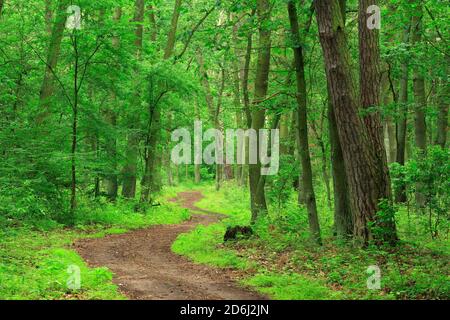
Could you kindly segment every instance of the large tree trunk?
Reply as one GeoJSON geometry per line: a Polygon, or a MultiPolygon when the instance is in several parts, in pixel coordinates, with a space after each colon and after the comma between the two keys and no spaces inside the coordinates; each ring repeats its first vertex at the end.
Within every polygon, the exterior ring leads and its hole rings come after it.
{"type": "Polygon", "coordinates": [[[307,97],[303,51],[300,42],[299,26],[298,22],[296,6],[292,0],[288,1],[288,10],[292,36],[293,38],[294,63],[296,71],[296,75],[297,91],[296,95],[297,105],[297,122],[298,146],[302,169],[302,183],[305,202],[307,208],[310,231],[313,240],[321,244],[321,239],[319,221],[317,212],[316,201],[313,183],[313,179],[310,155],[308,134],[307,117],[307,97]]]}
{"type": "Polygon", "coordinates": [[[321,44],[323,49],[328,81],[332,98],[338,132],[343,154],[348,181],[351,206],[354,217],[354,237],[363,244],[367,244],[369,240],[383,240],[393,242],[396,238],[395,229],[379,234],[374,234],[369,225],[374,222],[380,224],[376,216],[378,209],[378,204],[381,199],[381,190],[386,190],[386,186],[377,184],[380,182],[379,165],[370,144],[370,140],[365,125],[358,112],[359,99],[357,97],[356,86],[352,77],[349,52],[344,23],[338,0],[316,0],[315,4],[321,44]]]}
{"type": "MultiPolygon", "coordinates": [[[[353,234],[353,230],[354,226],[349,193],[349,189],[347,181],[347,177],[341,145],[340,141],[334,112],[330,85],[327,80],[328,104],[329,134],[330,138],[332,171],[333,179],[334,203],[334,225],[336,236],[340,239],[350,239],[353,234]]],[[[346,16],[346,0],[340,0],[339,2],[342,16],[345,24],[346,16]]]]}
{"type": "MultiPolygon", "coordinates": [[[[136,193],[137,170],[138,154],[138,148],[139,140],[135,127],[135,123],[132,123],[129,129],[127,141],[126,158],[126,164],[123,171],[124,176],[123,183],[122,195],[127,198],[134,198],[136,193]]],[[[139,60],[141,57],[143,38],[143,23],[142,25],[144,14],[144,0],[135,0],[135,6],[134,21],[137,22],[135,33],[135,39],[134,44],[136,48],[136,55],[139,60]]],[[[135,103],[141,103],[140,95],[137,91],[135,94],[135,103]]],[[[135,117],[131,117],[130,121],[134,122],[137,121],[135,117]]]]}
{"type": "MultiPolygon", "coordinates": [[[[270,22],[270,4],[268,0],[257,0],[257,11],[259,27],[258,59],[255,80],[255,91],[254,96],[251,128],[258,132],[264,128],[265,120],[265,110],[260,104],[266,96],[268,89],[268,84],[270,67],[271,45],[271,31],[268,25],[270,22]]],[[[261,163],[258,156],[257,164],[249,164],[249,171],[251,199],[252,222],[256,222],[257,218],[266,213],[267,213],[264,184],[258,187],[261,176],[261,163]]],[[[259,136],[258,138],[258,150],[259,148],[259,136]]]]}
{"type": "Polygon", "coordinates": [[[329,132],[331,148],[331,157],[333,181],[334,199],[334,219],[336,236],[341,239],[350,239],[353,233],[353,221],[347,178],[342,151],[340,142],[332,103],[330,93],[329,98],[328,110],[329,126],[329,132]]]}
{"type": "MultiPolygon", "coordinates": [[[[376,28],[371,30],[367,26],[367,22],[370,16],[366,11],[369,6],[378,4],[378,0],[359,0],[359,40],[360,62],[360,96],[362,107],[367,110],[380,107],[381,85],[380,60],[379,37],[379,32],[376,28]]],[[[370,143],[373,147],[377,166],[377,185],[379,186],[378,195],[379,199],[386,199],[390,201],[392,197],[391,192],[391,186],[387,162],[387,156],[383,136],[383,128],[379,111],[369,111],[369,114],[364,117],[364,121],[367,129],[370,143]]]]}
{"type": "Polygon", "coordinates": [[[41,109],[36,121],[39,124],[43,123],[49,114],[50,112],[51,99],[54,92],[54,85],[56,69],[58,62],[61,43],[64,33],[66,18],[66,11],[69,1],[67,0],[59,0],[57,8],[56,19],[53,26],[46,62],[44,77],[41,87],[39,100],[41,109]]]}
{"type": "MultiPolygon", "coordinates": [[[[425,114],[426,105],[425,78],[417,62],[413,68],[413,84],[414,100],[415,104],[414,108],[415,114],[415,145],[419,152],[419,157],[423,157],[426,152],[427,146],[427,130],[425,114]]],[[[412,35],[411,39],[413,45],[420,45],[422,40],[422,34],[423,30],[422,26],[423,12],[422,4],[418,0],[416,4],[417,6],[413,13],[412,22],[412,35]]],[[[416,186],[416,191],[415,195],[416,203],[419,207],[424,207],[426,200],[422,191],[423,187],[419,182],[416,186]]]]}

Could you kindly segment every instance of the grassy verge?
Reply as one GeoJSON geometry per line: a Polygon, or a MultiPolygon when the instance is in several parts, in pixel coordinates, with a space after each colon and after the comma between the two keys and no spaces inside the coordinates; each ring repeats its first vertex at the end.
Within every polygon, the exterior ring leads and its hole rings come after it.
{"type": "MultiPolygon", "coordinates": [[[[294,196],[282,208],[272,207],[269,216],[259,222],[255,227],[255,235],[252,239],[223,244],[223,234],[228,225],[247,225],[250,219],[248,193],[243,189],[230,184],[224,186],[221,191],[215,192],[214,187],[205,185],[198,186],[192,189],[203,191],[205,198],[196,205],[207,210],[228,214],[228,218],[216,224],[206,227],[201,226],[187,234],[180,235],[172,247],[173,251],[186,256],[196,262],[226,268],[231,267],[243,270],[242,284],[250,286],[276,299],[447,299],[450,295],[450,290],[448,270],[448,241],[434,241],[433,247],[423,238],[417,239],[417,233],[410,239],[405,232],[401,234],[403,241],[397,248],[381,250],[376,248],[362,250],[337,242],[332,236],[332,212],[326,205],[326,201],[318,202],[325,245],[318,247],[311,244],[308,239],[307,213],[297,208],[294,196]],[[378,266],[381,272],[380,289],[369,290],[367,284],[372,278],[368,270],[370,266],[378,266]],[[417,243],[428,244],[419,246],[417,243]]],[[[404,211],[399,211],[398,223],[400,232],[406,228],[404,211]]]]}
{"type": "Polygon", "coordinates": [[[132,203],[119,201],[116,205],[105,203],[98,203],[96,207],[83,210],[82,205],[75,217],[75,227],[68,229],[52,220],[42,220],[31,223],[7,220],[1,221],[2,225],[0,233],[0,299],[126,299],[111,281],[113,274],[106,268],[89,268],[81,258],[70,246],[75,239],[94,237],[102,237],[108,234],[123,233],[133,229],[159,224],[172,224],[179,223],[189,218],[189,214],[186,210],[163,201],[161,206],[151,208],[144,214],[134,212],[132,203]],[[80,289],[69,290],[68,281],[74,276],[73,265],[80,271],[80,289]]]}

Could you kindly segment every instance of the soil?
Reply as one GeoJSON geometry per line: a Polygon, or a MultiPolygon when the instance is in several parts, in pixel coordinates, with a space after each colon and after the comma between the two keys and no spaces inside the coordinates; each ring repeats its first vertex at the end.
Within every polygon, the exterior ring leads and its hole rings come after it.
{"type": "Polygon", "coordinates": [[[196,207],[195,203],[203,198],[202,193],[195,191],[179,193],[172,201],[177,203],[193,212],[199,212],[203,214],[193,214],[191,219],[181,224],[173,225],[160,225],[134,231],[125,234],[113,235],[97,239],[85,239],[77,241],[74,246],[90,267],[107,267],[114,273],[113,282],[119,286],[121,292],[129,298],[139,300],[256,300],[266,298],[252,291],[237,284],[238,271],[230,269],[222,269],[196,264],[187,259],[172,252],[170,247],[179,234],[188,232],[200,224],[207,225],[217,222],[225,216],[196,207]]]}

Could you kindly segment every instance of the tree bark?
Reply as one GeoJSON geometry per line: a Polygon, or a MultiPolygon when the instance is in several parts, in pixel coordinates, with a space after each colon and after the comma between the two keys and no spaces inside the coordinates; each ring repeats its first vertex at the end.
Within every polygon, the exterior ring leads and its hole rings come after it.
{"type": "Polygon", "coordinates": [[[305,202],[308,214],[309,225],[312,239],[317,243],[321,243],[320,227],[317,210],[315,194],[314,190],[312,169],[310,156],[307,119],[307,98],[306,81],[305,76],[303,50],[300,44],[300,40],[299,27],[297,15],[297,9],[294,2],[291,0],[287,4],[293,43],[294,62],[296,73],[297,93],[296,91],[297,109],[297,123],[296,123],[298,139],[298,146],[302,169],[302,183],[305,202]]]}
{"type": "Polygon", "coordinates": [[[438,97],[439,108],[439,112],[437,122],[437,133],[436,137],[435,144],[441,146],[441,148],[445,149],[447,142],[448,129],[449,115],[449,102],[450,100],[449,87],[447,83],[443,81],[441,91],[438,97]]]}
{"type": "MultiPolygon", "coordinates": [[[[126,164],[123,171],[124,178],[123,181],[122,195],[127,198],[134,198],[136,194],[136,190],[138,153],[139,138],[135,129],[136,117],[131,117],[132,124],[129,129],[127,141],[126,158],[126,164]]],[[[137,59],[141,59],[142,46],[143,42],[143,23],[142,25],[144,14],[144,0],[135,0],[135,6],[134,21],[137,22],[135,33],[135,39],[134,43],[136,50],[136,55],[137,59]]],[[[140,95],[137,91],[135,94],[135,103],[141,103],[140,95]]]]}
{"type": "MultiPolygon", "coordinates": [[[[344,160],[333,107],[333,99],[331,93],[331,87],[327,79],[328,105],[329,133],[330,138],[332,171],[333,181],[334,203],[334,228],[337,238],[347,240],[352,238],[354,225],[348,186],[346,168],[345,170],[344,160]]],[[[345,24],[346,16],[346,0],[340,0],[339,3],[342,16],[345,24]]]]}
{"type": "MultiPolygon", "coordinates": [[[[396,126],[396,139],[397,143],[396,154],[396,162],[403,167],[405,164],[406,146],[407,130],[408,108],[408,93],[409,71],[409,65],[406,58],[401,65],[401,73],[399,93],[398,104],[398,118],[396,126]]],[[[407,201],[406,190],[406,186],[401,184],[395,192],[395,201],[398,203],[404,203],[407,201]]],[[[402,41],[406,45],[409,41],[409,36],[411,25],[410,22],[403,32],[402,41]]]]}
{"type": "MultiPolygon", "coordinates": [[[[271,30],[267,27],[271,20],[270,4],[268,0],[257,0],[257,12],[259,27],[258,59],[255,80],[255,88],[253,106],[251,128],[258,133],[260,129],[264,128],[265,120],[265,110],[260,104],[266,96],[268,89],[268,84],[270,68],[271,44],[271,30]]],[[[261,163],[258,156],[257,164],[249,164],[249,172],[251,199],[252,222],[254,223],[260,216],[267,213],[267,209],[264,185],[258,188],[260,177],[261,179],[261,163]]],[[[258,146],[259,144],[259,136],[258,138],[258,146]]]]}
{"type": "MultiPolygon", "coordinates": [[[[384,121],[384,136],[387,159],[388,163],[394,163],[396,160],[396,149],[397,145],[396,138],[396,129],[395,124],[391,115],[386,115],[384,121]]],[[[389,78],[390,77],[389,70],[384,70],[382,77],[382,103],[386,108],[394,102],[396,103],[393,91],[389,78]]]]}
{"type": "Polygon", "coordinates": [[[166,60],[170,58],[172,56],[175,44],[177,30],[179,17],[180,15],[180,10],[182,2],[182,0],[175,0],[175,4],[172,16],[171,25],[171,27],[169,31],[166,46],[164,53],[164,59],[166,60]]]}
{"type": "Polygon", "coordinates": [[[335,0],[316,0],[315,5],[320,39],[323,50],[327,76],[330,88],[339,136],[341,144],[348,181],[351,207],[354,218],[354,236],[357,241],[366,246],[370,240],[395,242],[396,237],[395,230],[375,235],[370,227],[371,223],[380,224],[376,216],[378,209],[378,203],[381,199],[379,190],[386,190],[386,186],[376,184],[380,182],[379,171],[379,165],[373,151],[370,146],[370,141],[366,127],[358,112],[359,99],[357,97],[356,86],[352,77],[349,54],[344,22],[339,2],[335,0]]]}
{"type": "MultiPolygon", "coordinates": [[[[330,100],[328,106],[329,132],[331,148],[331,157],[333,181],[334,199],[334,219],[336,236],[341,239],[350,239],[353,234],[353,220],[349,195],[349,190],[343,156],[336,123],[332,102],[330,100]]],[[[329,100],[331,98],[331,94],[329,94],[329,100]]]]}
{"type": "MultiPolygon", "coordinates": [[[[237,33],[239,29],[239,25],[237,22],[233,29],[233,34],[232,36],[234,48],[234,59],[232,63],[233,67],[233,103],[235,110],[235,115],[236,125],[238,129],[242,128],[243,120],[242,113],[241,94],[239,62],[238,38],[237,33]]],[[[238,159],[237,163],[235,167],[235,178],[237,183],[240,184],[242,179],[241,177],[243,173],[243,165],[238,163],[243,161],[241,160],[245,160],[245,155],[243,159],[238,159]]],[[[244,149],[245,145],[241,148],[244,149]]],[[[238,148],[241,146],[237,146],[238,148]]]]}
{"type": "MultiPolygon", "coordinates": [[[[249,82],[249,77],[252,54],[253,40],[253,34],[250,30],[247,35],[247,42],[244,60],[244,64],[242,72],[242,89],[243,103],[245,115],[245,121],[247,129],[251,128],[252,122],[250,107],[249,82]]],[[[249,156],[248,152],[249,148],[249,141],[248,137],[245,137],[245,164],[242,168],[241,185],[247,185],[249,178],[249,156]]],[[[252,18],[255,14],[255,9],[250,13],[252,18]]]]}
{"type": "Polygon", "coordinates": [[[58,63],[61,43],[64,32],[66,20],[66,11],[69,1],[67,0],[59,0],[57,8],[56,19],[52,29],[50,42],[46,61],[46,65],[43,82],[42,82],[39,99],[41,110],[36,119],[37,124],[42,124],[50,113],[51,98],[52,98],[54,91],[54,85],[56,69],[58,63]]]}
{"type": "Polygon", "coordinates": [[[377,109],[380,109],[381,84],[380,61],[379,36],[379,32],[376,28],[371,30],[367,26],[367,22],[370,16],[367,12],[367,8],[372,5],[378,5],[378,0],[359,0],[359,41],[360,63],[360,99],[363,109],[367,110],[369,114],[365,115],[364,120],[367,129],[370,142],[373,147],[377,166],[377,185],[380,187],[378,191],[378,200],[385,199],[391,201],[392,196],[390,179],[387,161],[387,156],[383,138],[383,128],[380,113],[377,109]],[[370,111],[372,107],[375,111],[370,111]]]}
{"type": "MultiPolygon", "coordinates": [[[[416,146],[422,153],[426,151],[427,143],[426,139],[427,135],[426,121],[425,116],[426,102],[425,81],[424,77],[417,62],[413,69],[413,86],[415,106],[415,142],[416,146]]],[[[417,2],[417,7],[413,15],[412,22],[412,35],[411,39],[413,45],[420,45],[422,38],[422,27],[423,9],[421,4],[417,2]]]]}
{"type": "Polygon", "coordinates": [[[150,29],[151,27],[150,34],[150,40],[153,44],[154,43],[157,41],[158,33],[158,27],[156,19],[155,11],[155,7],[153,5],[149,5],[148,7],[149,15],[150,29]]]}
{"type": "MultiPolygon", "coordinates": [[[[106,144],[105,148],[111,166],[105,178],[106,193],[107,193],[109,199],[114,201],[117,197],[118,193],[117,161],[117,141],[116,137],[117,115],[114,110],[114,106],[110,106],[104,113],[105,122],[109,124],[112,130],[114,130],[113,134],[108,136],[106,139],[106,144]]],[[[119,7],[115,9],[113,19],[115,23],[119,22],[122,16],[122,9],[119,7]]],[[[115,49],[118,50],[120,46],[120,41],[119,37],[115,36],[112,40],[112,44],[115,49]]],[[[115,91],[115,87],[111,93],[111,100],[114,105],[117,104],[117,99],[115,91]]]]}
{"type": "MultiPolygon", "coordinates": [[[[413,69],[413,91],[414,95],[415,127],[415,145],[419,153],[419,158],[421,158],[425,155],[427,147],[427,131],[425,111],[427,106],[426,100],[425,83],[425,79],[418,63],[415,63],[413,69]]],[[[422,35],[423,29],[422,25],[423,13],[423,8],[420,1],[416,1],[416,5],[412,19],[412,44],[416,46],[421,44],[422,40],[422,35]]],[[[426,200],[422,191],[423,187],[421,183],[417,183],[415,195],[416,203],[419,207],[424,207],[426,200]]]]}

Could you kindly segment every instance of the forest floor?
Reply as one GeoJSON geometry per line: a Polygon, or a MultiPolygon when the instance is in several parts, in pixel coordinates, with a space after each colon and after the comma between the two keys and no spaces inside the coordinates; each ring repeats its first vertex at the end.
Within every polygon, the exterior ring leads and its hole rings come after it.
{"type": "Polygon", "coordinates": [[[218,221],[226,216],[199,208],[194,204],[203,198],[201,192],[195,191],[179,192],[177,197],[169,200],[178,204],[194,213],[191,219],[181,224],[171,225],[159,225],[122,234],[116,234],[96,239],[83,239],[75,242],[74,247],[89,265],[93,267],[108,267],[115,275],[112,281],[119,286],[121,292],[131,299],[188,299],[192,300],[213,299],[239,300],[258,299],[264,299],[264,297],[241,286],[237,285],[236,281],[239,276],[239,271],[229,268],[225,269],[196,264],[183,257],[176,254],[171,251],[172,244],[180,234],[188,232],[200,225],[209,225],[218,221]]]}

